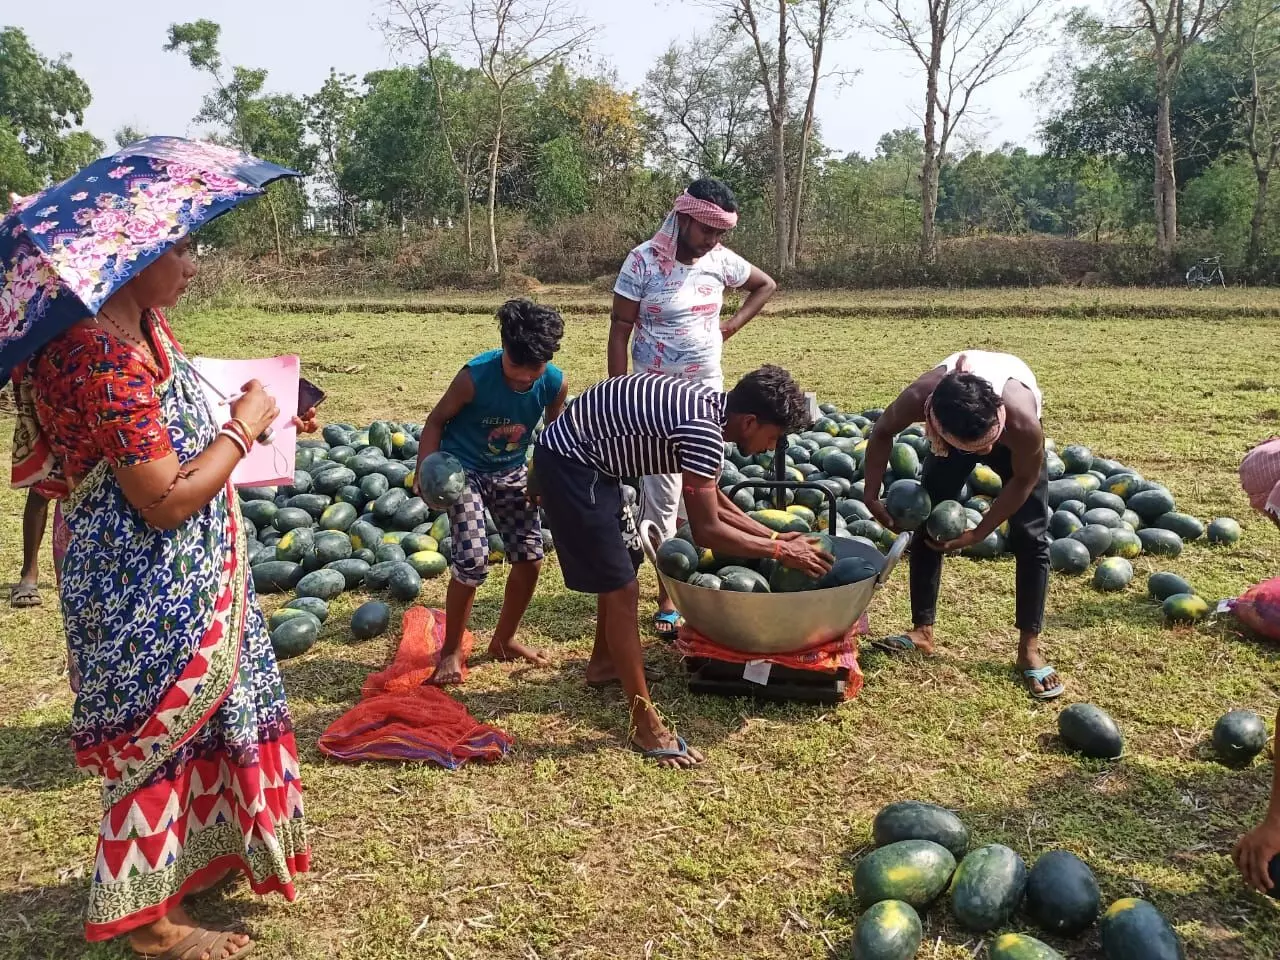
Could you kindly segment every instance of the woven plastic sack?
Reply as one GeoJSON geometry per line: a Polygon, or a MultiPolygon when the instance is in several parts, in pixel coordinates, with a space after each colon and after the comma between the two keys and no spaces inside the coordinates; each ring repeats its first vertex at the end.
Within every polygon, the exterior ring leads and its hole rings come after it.
{"type": "Polygon", "coordinates": [[[1261,637],[1280,643],[1280,577],[1262,582],[1251,588],[1233,604],[1233,611],[1238,620],[1250,630],[1261,637]]]}

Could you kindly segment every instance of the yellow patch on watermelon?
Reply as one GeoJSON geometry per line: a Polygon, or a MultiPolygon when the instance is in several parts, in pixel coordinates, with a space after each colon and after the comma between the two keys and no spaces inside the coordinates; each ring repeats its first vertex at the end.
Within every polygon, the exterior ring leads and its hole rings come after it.
{"type": "Polygon", "coordinates": [[[1104,915],[1107,917],[1113,917],[1133,909],[1143,902],[1139,899],[1135,898],[1124,898],[1118,900],[1109,907],[1104,915]]]}

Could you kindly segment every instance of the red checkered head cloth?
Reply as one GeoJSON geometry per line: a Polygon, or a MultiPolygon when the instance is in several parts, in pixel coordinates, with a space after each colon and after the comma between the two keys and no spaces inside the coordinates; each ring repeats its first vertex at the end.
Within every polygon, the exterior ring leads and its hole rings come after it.
{"type": "Polygon", "coordinates": [[[1280,518],[1280,437],[1273,437],[1250,451],[1245,457],[1239,469],[1241,484],[1255,510],[1280,518]]]}
{"type": "Polygon", "coordinates": [[[737,226],[739,218],[737,213],[725,210],[716,204],[693,196],[686,191],[677,197],[671,210],[651,242],[662,274],[667,275],[672,272],[675,263],[679,229],[678,214],[687,214],[712,229],[729,230],[737,226]]]}

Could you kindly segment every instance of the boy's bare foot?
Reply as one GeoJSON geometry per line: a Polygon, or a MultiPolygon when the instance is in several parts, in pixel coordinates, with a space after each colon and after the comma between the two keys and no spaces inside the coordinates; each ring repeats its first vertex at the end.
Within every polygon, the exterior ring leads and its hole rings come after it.
{"type": "Polygon", "coordinates": [[[545,667],[552,665],[550,659],[545,652],[530,647],[514,639],[503,643],[495,639],[490,642],[488,649],[489,655],[498,661],[508,662],[523,659],[536,666],[545,667]]]}
{"type": "Polygon", "coordinates": [[[454,685],[462,683],[461,662],[460,652],[443,655],[433,675],[426,682],[433,685],[454,685]]]}

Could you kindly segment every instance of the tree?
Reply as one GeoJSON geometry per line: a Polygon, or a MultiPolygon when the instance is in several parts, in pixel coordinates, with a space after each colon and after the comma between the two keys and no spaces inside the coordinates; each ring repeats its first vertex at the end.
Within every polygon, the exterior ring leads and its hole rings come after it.
{"type": "Polygon", "coordinates": [[[1175,168],[1176,147],[1172,132],[1172,110],[1173,94],[1183,68],[1187,51],[1215,26],[1231,0],[1127,0],[1134,21],[1118,29],[1123,36],[1141,36],[1149,46],[1145,52],[1155,64],[1156,117],[1153,192],[1157,249],[1167,257],[1171,256],[1177,241],[1177,180],[1175,168]]]}
{"type": "Polygon", "coordinates": [[[125,124],[114,133],[113,138],[120,149],[147,138],[148,135],[139,128],[129,124],[125,124]]]}
{"type": "Polygon", "coordinates": [[[813,137],[817,94],[822,80],[826,43],[835,37],[845,23],[850,0],[702,0],[705,4],[728,18],[732,28],[743,33],[754,56],[759,87],[763,92],[771,136],[773,179],[773,209],[776,259],[780,268],[795,268],[807,167],[813,137]],[[809,68],[808,91],[799,126],[799,151],[788,153],[788,132],[795,118],[792,108],[792,30],[808,49],[809,68]]]}
{"type": "Polygon", "coordinates": [[[62,179],[96,158],[103,149],[102,143],[80,128],[91,97],[88,86],[70,66],[67,57],[50,60],[35,50],[22,30],[11,27],[0,30],[0,210],[6,210],[9,192],[27,195],[58,179],[62,179]]]}
{"type": "Polygon", "coordinates": [[[345,189],[345,169],[350,157],[353,137],[353,119],[359,100],[353,75],[339,73],[331,67],[328,78],[317,93],[307,98],[307,125],[318,146],[317,173],[334,201],[340,232],[353,237],[357,226],[353,199],[345,189]]]}
{"type": "MultiPolygon", "coordinates": [[[[430,67],[446,42],[473,46],[478,70],[490,89],[487,209],[489,270],[496,274],[501,270],[497,240],[496,219],[500,162],[514,91],[547,67],[569,56],[586,42],[594,30],[562,0],[392,0],[393,15],[389,28],[393,36],[414,37],[427,53],[430,67]]],[[[443,107],[443,94],[439,85],[435,86],[439,105],[443,107]]],[[[457,150],[450,148],[450,156],[457,160],[457,150]]]]}
{"type": "MultiPolygon", "coordinates": [[[[214,83],[214,90],[205,97],[196,120],[221,125],[232,145],[267,160],[288,166],[303,174],[309,173],[315,161],[315,148],[305,142],[307,107],[299,98],[290,95],[268,95],[263,92],[268,74],[265,70],[234,66],[230,76],[226,76],[218,46],[221,28],[217,23],[204,19],[194,22],[170,25],[165,51],[183,53],[192,67],[208,74],[214,83]]],[[[305,205],[305,198],[296,184],[277,183],[268,188],[264,198],[271,217],[277,260],[284,261],[283,239],[279,208],[283,203],[298,215],[305,205]]]]}
{"type": "Polygon", "coordinates": [[[1100,241],[1103,229],[1117,225],[1123,217],[1124,194],[1122,181],[1113,164],[1100,157],[1088,157],[1077,172],[1077,194],[1074,208],[1076,229],[1090,233],[1095,243],[1100,241]]]}
{"type": "Polygon", "coordinates": [[[924,73],[923,139],[924,155],[921,168],[922,200],[921,256],[929,262],[937,256],[936,220],[940,171],[953,135],[969,116],[978,90],[1019,68],[1041,37],[1042,14],[1054,0],[913,0],[871,0],[868,27],[890,41],[907,49],[918,61],[924,73]]]}
{"type": "Polygon", "coordinates": [[[1257,270],[1263,258],[1263,233],[1268,207],[1270,176],[1280,163],[1280,4],[1274,0],[1235,0],[1224,21],[1219,46],[1233,68],[1232,73],[1238,78],[1235,101],[1240,115],[1240,138],[1251,162],[1256,188],[1250,223],[1246,262],[1249,270],[1257,270]]]}

